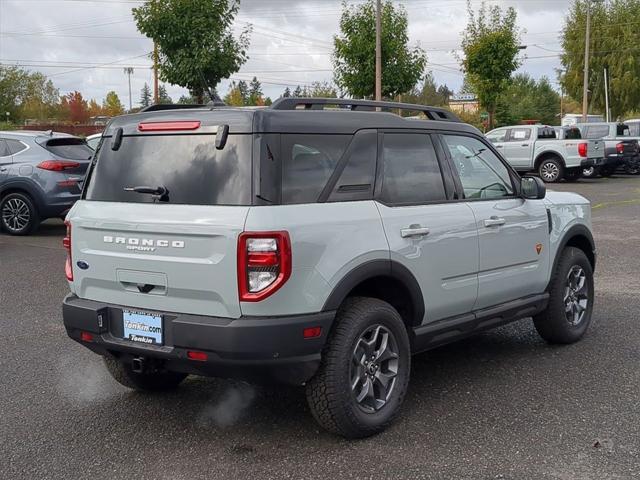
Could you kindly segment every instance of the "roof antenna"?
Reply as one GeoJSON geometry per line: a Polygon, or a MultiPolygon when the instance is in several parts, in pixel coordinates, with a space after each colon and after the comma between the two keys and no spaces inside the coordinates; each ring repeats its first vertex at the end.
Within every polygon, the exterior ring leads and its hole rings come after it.
{"type": "Polygon", "coordinates": [[[198,69],[201,78],[202,84],[206,92],[209,94],[210,100],[207,104],[207,106],[217,107],[222,106],[226,106],[226,104],[219,96],[214,88],[211,88],[205,78],[201,69],[198,69]]]}

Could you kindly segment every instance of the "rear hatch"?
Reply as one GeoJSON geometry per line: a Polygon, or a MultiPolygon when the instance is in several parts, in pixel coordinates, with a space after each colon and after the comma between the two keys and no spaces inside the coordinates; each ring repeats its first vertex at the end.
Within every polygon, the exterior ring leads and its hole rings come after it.
{"type": "Polygon", "coordinates": [[[216,133],[178,133],[156,132],[151,134],[124,134],[118,148],[116,136],[105,138],[88,177],[83,200],[78,201],[70,213],[73,275],[72,289],[79,297],[108,303],[157,311],[235,318],[240,316],[237,282],[237,239],[244,226],[251,201],[251,134],[230,135],[223,149],[216,149],[216,133]]]}
{"type": "Polygon", "coordinates": [[[603,140],[585,140],[588,142],[587,149],[587,158],[591,159],[596,158],[603,158],[605,155],[605,145],[603,140]]]}

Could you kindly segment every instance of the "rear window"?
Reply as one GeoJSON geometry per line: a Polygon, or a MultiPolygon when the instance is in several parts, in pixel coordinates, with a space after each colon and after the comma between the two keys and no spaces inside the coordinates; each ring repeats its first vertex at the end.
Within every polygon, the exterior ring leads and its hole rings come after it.
{"type": "Polygon", "coordinates": [[[69,137],[71,138],[54,138],[40,144],[50,152],[59,157],[74,160],[89,160],[93,154],[93,152],[86,144],[84,140],[77,138],[69,137]]]}
{"type": "Polygon", "coordinates": [[[618,124],[616,127],[616,135],[619,136],[630,136],[630,131],[629,126],[628,126],[624,124],[618,124]]]}
{"type": "Polygon", "coordinates": [[[147,135],[143,136],[124,136],[119,150],[111,150],[111,138],[105,138],[89,180],[85,198],[89,200],[137,203],[151,203],[160,201],[156,195],[124,190],[133,187],[167,188],[169,197],[162,200],[172,204],[207,205],[251,205],[251,135],[229,135],[226,145],[221,151],[215,148],[215,135],[147,135]]]}
{"type": "Polygon", "coordinates": [[[591,139],[597,139],[605,137],[609,135],[609,126],[604,125],[602,126],[590,126],[586,127],[586,138],[591,139]]]}

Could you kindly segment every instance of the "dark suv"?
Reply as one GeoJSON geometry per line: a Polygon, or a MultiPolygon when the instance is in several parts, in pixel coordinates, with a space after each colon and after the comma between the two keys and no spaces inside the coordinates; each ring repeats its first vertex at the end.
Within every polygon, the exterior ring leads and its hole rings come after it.
{"type": "Polygon", "coordinates": [[[26,235],[34,231],[42,220],[49,218],[64,217],[75,201],[79,199],[86,170],[93,152],[83,139],[64,134],[50,132],[10,131],[0,133],[0,228],[11,235],[26,235]]]}

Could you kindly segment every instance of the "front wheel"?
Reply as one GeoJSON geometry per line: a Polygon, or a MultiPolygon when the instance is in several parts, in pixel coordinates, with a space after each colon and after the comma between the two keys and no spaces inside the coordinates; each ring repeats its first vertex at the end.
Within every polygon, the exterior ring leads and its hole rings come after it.
{"type": "Polygon", "coordinates": [[[543,160],[542,160],[538,168],[538,173],[544,182],[550,183],[554,183],[559,181],[563,176],[563,167],[562,162],[555,158],[548,158],[543,160]]]}
{"type": "Polygon", "coordinates": [[[562,252],[550,283],[549,294],[549,302],[546,310],[534,317],[534,325],[541,337],[550,343],[566,344],[573,343],[581,339],[590,324],[594,301],[594,289],[593,270],[591,264],[583,251],[574,247],[567,247],[562,252]]]}
{"type": "Polygon", "coordinates": [[[187,376],[183,373],[163,371],[150,371],[141,373],[133,371],[132,366],[110,356],[108,357],[103,357],[104,363],[112,377],[119,383],[124,386],[131,389],[141,391],[155,392],[175,389],[187,376]]]}
{"type": "Polygon", "coordinates": [[[323,350],[321,367],[313,379],[307,384],[306,393],[311,412],[320,425],[330,431],[348,438],[364,438],[383,431],[395,418],[405,397],[410,373],[410,348],[407,330],[398,312],[389,303],[373,298],[355,297],[346,300],[338,313],[335,326],[323,350]]]}

